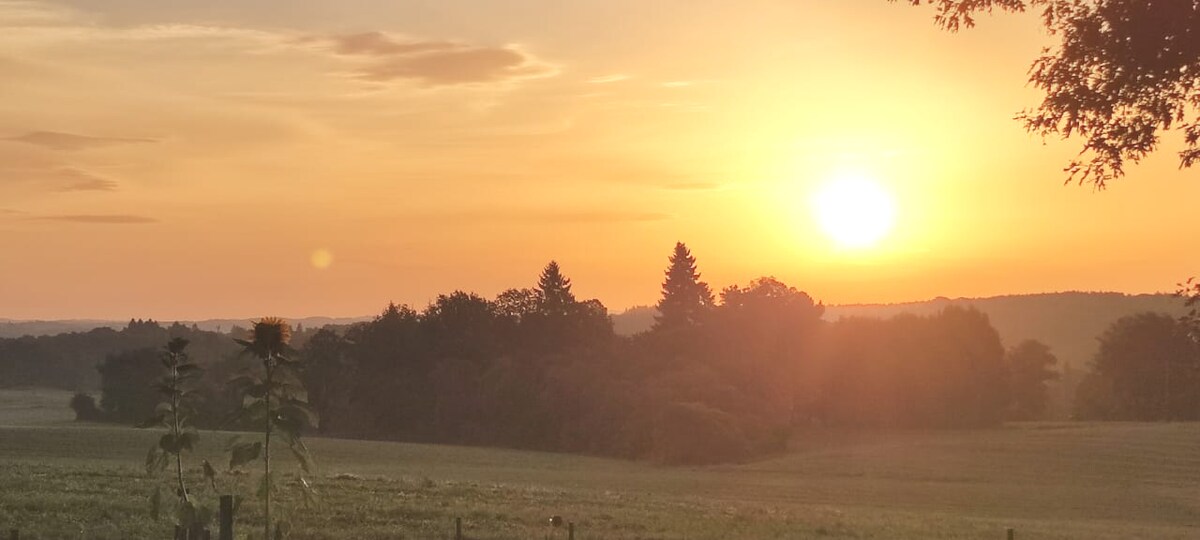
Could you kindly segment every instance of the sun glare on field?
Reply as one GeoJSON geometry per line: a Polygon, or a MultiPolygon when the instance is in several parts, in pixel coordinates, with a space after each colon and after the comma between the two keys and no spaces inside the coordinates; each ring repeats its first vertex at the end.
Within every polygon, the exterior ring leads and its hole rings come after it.
{"type": "Polygon", "coordinates": [[[895,223],[896,208],[893,196],[876,181],[867,175],[859,173],[843,173],[833,177],[817,190],[812,200],[814,217],[824,233],[840,248],[857,250],[877,246],[891,231],[895,223]]]}

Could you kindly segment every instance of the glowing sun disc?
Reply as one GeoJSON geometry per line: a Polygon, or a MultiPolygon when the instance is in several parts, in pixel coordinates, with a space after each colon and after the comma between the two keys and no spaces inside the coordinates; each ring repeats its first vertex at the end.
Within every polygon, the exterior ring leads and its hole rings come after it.
{"type": "Polygon", "coordinates": [[[817,192],[812,200],[814,217],[824,233],[838,246],[845,249],[861,249],[875,246],[890,233],[895,223],[896,207],[892,195],[876,182],[864,176],[856,175],[843,175],[832,180],[817,192]]]}

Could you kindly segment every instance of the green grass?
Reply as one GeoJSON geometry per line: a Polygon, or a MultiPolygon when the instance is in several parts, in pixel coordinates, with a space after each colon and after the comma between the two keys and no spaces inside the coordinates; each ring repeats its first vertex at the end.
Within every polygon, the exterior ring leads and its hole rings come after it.
{"type": "MultiPolygon", "coordinates": [[[[1012,526],[1020,539],[1196,538],[1200,529],[1200,424],[1022,424],[994,430],[953,432],[817,432],[799,435],[788,455],[747,464],[693,469],[670,468],[616,460],[503,450],[321,439],[313,440],[322,505],[313,511],[293,506],[294,538],[451,538],[454,517],[462,517],[469,538],[565,538],[563,531],[548,531],[545,518],[556,513],[579,524],[577,538],[749,539],[753,538],[998,539],[1012,526]]],[[[168,520],[151,521],[146,500],[154,484],[139,467],[154,433],[125,428],[74,424],[46,408],[53,403],[66,404],[68,393],[0,391],[0,514],[0,531],[17,526],[25,538],[167,538],[168,520]]],[[[206,433],[193,463],[203,456],[220,465],[228,434],[206,433]]],[[[250,496],[253,476],[221,475],[220,490],[250,496]]],[[[249,498],[239,513],[239,534],[257,531],[258,504],[249,498]]]]}

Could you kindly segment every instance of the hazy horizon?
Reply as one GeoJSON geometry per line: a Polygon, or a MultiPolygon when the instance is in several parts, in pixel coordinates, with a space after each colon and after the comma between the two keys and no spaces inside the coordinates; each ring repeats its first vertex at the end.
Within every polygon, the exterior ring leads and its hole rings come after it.
{"type": "MultiPolygon", "coordinates": [[[[337,314],[317,313],[309,314],[267,313],[243,316],[169,317],[141,314],[124,315],[105,317],[73,317],[28,319],[0,316],[0,321],[12,323],[31,322],[124,322],[130,320],[151,320],[165,324],[176,322],[198,322],[243,320],[250,323],[265,316],[278,316],[287,320],[328,319],[344,320],[355,319],[368,320],[375,317],[386,308],[388,304],[407,305],[416,309],[421,309],[435,302],[436,296],[423,303],[411,304],[383,301],[373,312],[356,314],[337,314]]],[[[953,301],[968,300],[985,300],[1010,297],[1033,297],[1071,294],[1122,295],[1129,297],[1148,296],[1176,296],[1175,291],[1131,292],[1096,290],[1061,290],[1053,291],[1004,293],[986,296],[962,296],[940,295],[932,297],[888,302],[860,302],[837,304],[825,303],[818,297],[814,297],[814,302],[821,302],[828,308],[846,308],[878,306],[882,307],[929,303],[941,300],[953,301]]],[[[655,308],[655,301],[621,307],[607,306],[610,315],[620,315],[636,309],[655,308]]],[[[448,294],[455,291],[447,291],[442,294],[448,294]]],[[[1182,310],[1183,299],[1179,302],[1182,310]]],[[[463,291],[470,293],[476,291],[463,291]]]]}

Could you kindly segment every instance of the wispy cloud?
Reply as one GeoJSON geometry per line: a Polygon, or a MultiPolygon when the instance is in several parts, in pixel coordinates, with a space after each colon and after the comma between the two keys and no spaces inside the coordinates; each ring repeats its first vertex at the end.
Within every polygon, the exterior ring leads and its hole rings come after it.
{"type": "Polygon", "coordinates": [[[264,45],[280,45],[284,42],[279,33],[269,31],[228,26],[171,23],[163,24],[119,26],[105,24],[104,20],[91,13],[60,5],[44,2],[0,0],[0,27],[5,28],[4,38],[29,43],[101,41],[106,42],[126,42],[172,40],[206,40],[210,39],[251,41],[264,45]]]}
{"type": "Polygon", "coordinates": [[[332,44],[334,53],[345,55],[364,55],[387,56],[457,49],[459,45],[449,41],[413,41],[403,42],[394,40],[382,32],[375,31],[353,34],[345,34],[328,38],[332,44]]]}
{"type": "Polygon", "coordinates": [[[147,224],[156,223],[160,220],[146,216],[123,214],[71,214],[69,215],[62,215],[42,216],[35,219],[46,221],[56,221],[89,224],[112,224],[116,225],[137,224],[147,224]]]}
{"type": "Polygon", "coordinates": [[[118,187],[118,183],[114,180],[80,169],[68,167],[64,167],[58,171],[57,176],[62,179],[61,185],[57,187],[57,191],[67,192],[80,191],[115,191],[118,187]]]}
{"type": "Polygon", "coordinates": [[[414,80],[433,86],[505,82],[513,80],[551,76],[557,72],[554,67],[539,60],[516,45],[485,46],[439,40],[402,40],[380,32],[369,32],[320,38],[305,38],[302,42],[323,42],[335,55],[360,58],[365,61],[354,74],[360,79],[377,82],[400,80],[414,80]]]}
{"type": "Polygon", "coordinates": [[[629,80],[631,77],[625,74],[613,74],[611,75],[602,76],[589,79],[587,82],[594,84],[607,84],[629,80]]]}
{"type": "Polygon", "coordinates": [[[118,190],[120,186],[118,179],[74,164],[50,158],[21,159],[21,151],[0,153],[0,187],[5,188],[10,195],[15,190],[27,193],[100,192],[109,192],[118,190]]]}
{"type": "Polygon", "coordinates": [[[75,151],[122,144],[151,143],[156,141],[152,139],[119,137],[98,137],[51,131],[33,131],[17,136],[0,139],[4,140],[24,143],[60,151],[75,151]]]}
{"type": "Polygon", "coordinates": [[[0,13],[4,26],[34,27],[48,25],[57,25],[77,18],[77,13],[67,8],[42,2],[19,0],[0,0],[0,13]]]}
{"type": "Polygon", "coordinates": [[[658,212],[596,209],[525,209],[489,209],[457,213],[452,216],[441,216],[443,217],[469,221],[551,223],[577,224],[598,223],[646,222],[662,221],[670,219],[670,215],[658,212]]]}

